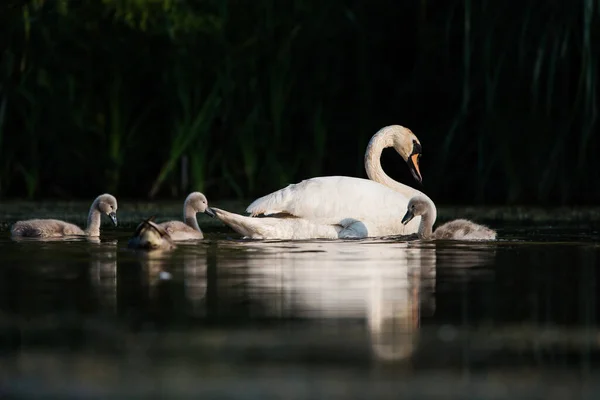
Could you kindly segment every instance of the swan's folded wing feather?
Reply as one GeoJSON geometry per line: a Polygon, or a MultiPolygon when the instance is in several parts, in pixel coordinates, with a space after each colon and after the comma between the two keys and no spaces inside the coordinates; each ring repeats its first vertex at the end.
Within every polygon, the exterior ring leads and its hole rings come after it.
{"type": "Polygon", "coordinates": [[[406,207],[409,197],[399,193],[379,183],[365,179],[340,176],[311,178],[286,187],[256,200],[248,206],[247,211],[253,217],[261,214],[268,215],[283,213],[302,218],[320,222],[334,224],[345,218],[366,219],[376,219],[389,217],[392,209],[392,215],[396,214],[396,209],[400,210],[406,207]]]}
{"type": "Polygon", "coordinates": [[[53,219],[33,219],[31,220],[19,221],[15,223],[11,229],[11,233],[13,236],[34,237],[44,238],[49,237],[58,237],[76,235],[85,235],[84,231],[76,225],[59,220],[53,219]]]}
{"type": "Polygon", "coordinates": [[[247,207],[246,212],[250,214],[251,217],[255,217],[261,215],[269,216],[270,215],[277,214],[282,212],[281,210],[286,207],[285,202],[286,198],[285,196],[286,192],[290,187],[295,185],[290,185],[287,187],[257,199],[253,202],[247,207]]]}
{"type": "Polygon", "coordinates": [[[29,220],[25,221],[17,221],[11,228],[11,233],[13,236],[36,237],[41,237],[44,232],[40,227],[35,225],[35,222],[40,220],[29,220]]]}

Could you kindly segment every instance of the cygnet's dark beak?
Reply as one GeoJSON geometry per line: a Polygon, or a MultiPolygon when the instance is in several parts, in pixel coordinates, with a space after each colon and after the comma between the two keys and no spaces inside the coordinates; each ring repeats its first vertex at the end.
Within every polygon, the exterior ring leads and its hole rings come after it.
{"type": "Polygon", "coordinates": [[[117,216],[115,212],[110,212],[108,215],[110,218],[112,222],[115,227],[118,225],[117,216]]]}
{"type": "Polygon", "coordinates": [[[407,210],[407,211],[403,218],[402,219],[401,223],[405,225],[409,222],[414,218],[414,214],[409,210],[407,210]]]}
{"type": "Polygon", "coordinates": [[[217,217],[216,216],[216,213],[209,207],[208,206],[204,212],[206,214],[213,218],[217,217]]]}

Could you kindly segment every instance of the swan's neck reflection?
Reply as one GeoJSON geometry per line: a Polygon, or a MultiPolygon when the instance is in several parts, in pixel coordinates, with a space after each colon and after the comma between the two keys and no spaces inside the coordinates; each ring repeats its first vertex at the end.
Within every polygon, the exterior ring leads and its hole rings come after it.
{"type": "Polygon", "coordinates": [[[206,279],[206,248],[189,248],[184,251],[180,258],[175,256],[173,250],[128,251],[128,255],[133,258],[121,260],[121,268],[125,268],[124,275],[120,279],[129,276],[136,271],[140,273],[137,278],[127,280],[120,285],[117,270],[117,247],[115,242],[110,244],[103,244],[92,252],[90,263],[90,279],[95,290],[97,299],[101,309],[116,314],[118,309],[119,292],[137,290],[136,286],[146,292],[149,299],[160,301],[161,283],[173,280],[183,284],[183,292],[193,316],[205,316],[205,298],[207,286],[206,279]],[[140,267],[135,267],[136,263],[140,267]]]}
{"type": "Polygon", "coordinates": [[[414,350],[418,336],[417,331],[419,327],[420,307],[420,271],[410,271],[404,287],[394,287],[386,286],[383,279],[377,279],[371,287],[371,293],[367,317],[373,352],[377,358],[385,361],[402,360],[411,356],[414,350]]]}
{"type": "Polygon", "coordinates": [[[195,253],[193,254],[185,254],[183,262],[183,267],[185,287],[185,295],[191,306],[191,313],[195,316],[205,315],[205,304],[204,300],[206,295],[207,285],[207,260],[206,253],[195,253]]]}
{"type": "Polygon", "coordinates": [[[238,250],[242,250],[246,258],[227,259],[229,252],[222,252],[218,261],[220,274],[231,274],[234,268],[243,266],[247,272],[245,285],[251,297],[265,305],[270,313],[280,317],[328,318],[341,319],[362,319],[366,321],[375,357],[384,360],[398,360],[407,358],[413,353],[419,326],[420,310],[419,304],[430,297],[431,281],[435,281],[435,249],[411,248],[408,243],[372,240],[359,242],[327,241],[317,241],[297,243],[281,242],[247,242],[237,244],[233,242],[227,245],[238,250]]]}
{"type": "Polygon", "coordinates": [[[116,242],[111,242],[107,243],[103,243],[93,250],[90,260],[90,278],[93,285],[96,289],[99,303],[106,311],[116,314],[117,310],[117,292],[118,288],[117,271],[117,246],[116,242]]]}

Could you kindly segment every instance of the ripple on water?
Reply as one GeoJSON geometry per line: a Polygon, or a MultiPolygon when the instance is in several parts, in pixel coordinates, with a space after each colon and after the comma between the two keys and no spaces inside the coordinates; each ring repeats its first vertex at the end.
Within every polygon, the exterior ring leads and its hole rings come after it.
{"type": "MultiPolygon", "coordinates": [[[[254,383],[276,378],[282,388],[305,388],[308,381],[325,391],[336,393],[332,385],[340,379],[347,388],[371,385],[373,394],[385,382],[394,382],[396,392],[428,394],[427,378],[449,383],[463,378],[473,388],[508,391],[516,385],[543,391],[550,387],[573,388],[572,373],[592,373],[596,369],[600,335],[595,322],[598,318],[595,296],[598,231],[591,228],[560,228],[543,224],[535,228],[508,226],[498,229],[500,241],[490,243],[430,242],[408,241],[400,237],[353,240],[275,241],[241,240],[227,231],[209,231],[206,240],[179,244],[173,251],[136,251],[127,248],[128,233],[109,229],[100,241],[77,240],[59,241],[11,240],[7,234],[0,237],[0,324],[4,355],[8,356],[0,371],[11,378],[10,390],[24,394],[33,383],[50,392],[43,382],[55,382],[52,390],[104,392],[134,390],[138,395],[159,382],[170,393],[205,390],[208,386],[232,393],[234,387],[221,384],[254,376],[254,383]],[[528,371],[530,381],[515,371],[528,371]]],[[[256,393],[274,393],[276,385],[255,387],[256,393]]]]}

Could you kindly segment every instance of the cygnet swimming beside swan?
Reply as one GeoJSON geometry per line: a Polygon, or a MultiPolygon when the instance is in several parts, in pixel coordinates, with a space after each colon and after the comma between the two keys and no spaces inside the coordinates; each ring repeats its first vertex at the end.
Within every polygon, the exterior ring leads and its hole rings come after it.
{"type": "Polygon", "coordinates": [[[429,198],[422,196],[416,196],[411,198],[408,204],[406,213],[402,220],[402,224],[406,224],[418,215],[422,218],[416,235],[421,239],[462,240],[468,241],[483,240],[495,240],[497,235],[495,231],[487,227],[465,219],[459,219],[448,222],[440,226],[433,232],[433,227],[437,214],[435,206],[429,198]]]}

